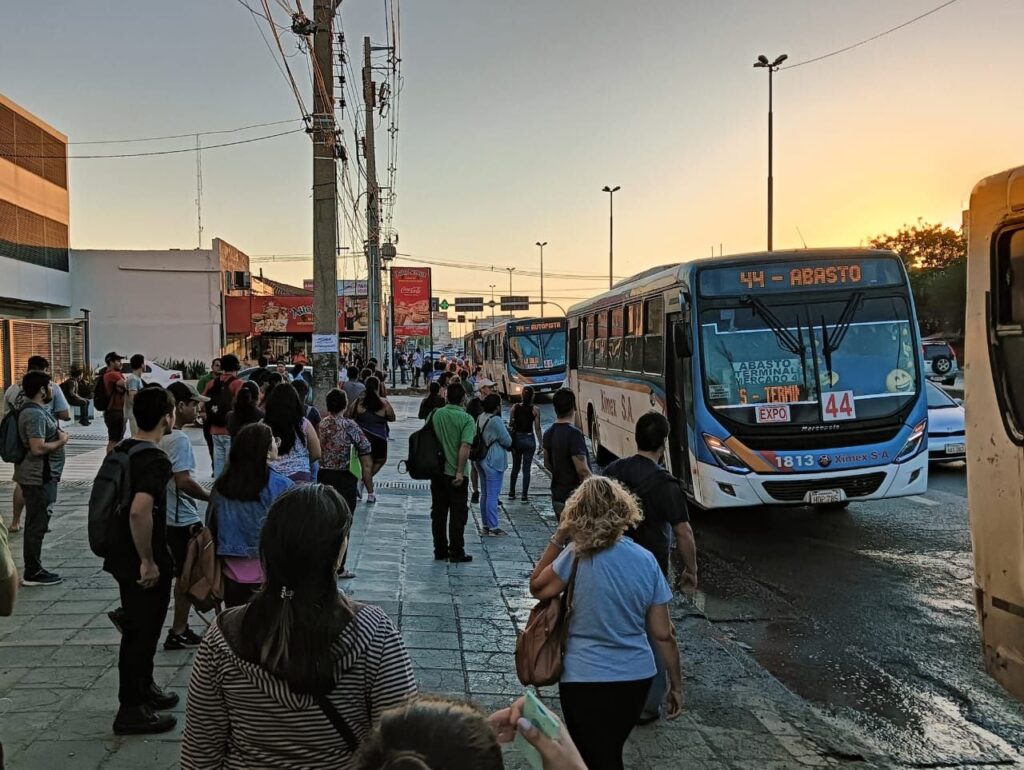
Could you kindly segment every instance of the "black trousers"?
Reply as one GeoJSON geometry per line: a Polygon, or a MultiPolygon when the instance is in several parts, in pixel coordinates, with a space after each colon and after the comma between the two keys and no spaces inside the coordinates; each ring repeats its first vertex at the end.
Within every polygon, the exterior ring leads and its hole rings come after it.
{"type": "Polygon", "coordinates": [[[224,604],[225,608],[230,608],[240,606],[245,604],[261,589],[261,584],[246,584],[237,582],[226,575],[223,575],[224,604]]]}
{"type": "Polygon", "coordinates": [[[41,560],[41,551],[46,532],[51,518],[49,508],[56,501],[57,491],[57,481],[51,481],[41,485],[21,485],[25,503],[25,517],[23,541],[24,576],[32,577],[42,569],[41,560]]]}
{"type": "Polygon", "coordinates": [[[445,475],[431,479],[431,513],[434,553],[436,557],[453,556],[461,556],[465,554],[464,530],[468,520],[468,482],[464,479],[461,485],[455,486],[453,477],[445,475]]]}
{"type": "Polygon", "coordinates": [[[205,442],[208,448],[209,455],[212,462],[213,456],[213,443],[211,431],[211,424],[208,417],[206,417],[203,422],[202,430],[205,442]]]}
{"type": "MultiPolygon", "coordinates": [[[[321,467],[318,472],[317,481],[333,488],[339,493],[349,507],[350,511],[354,514],[357,502],[357,479],[348,469],[330,469],[321,467]]],[[[348,549],[347,548],[339,568],[344,571],[347,560],[348,549]]]]}
{"type": "Polygon", "coordinates": [[[588,770],[624,770],[622,755],[624,745],[641,714],[652,680],[649,678],[635,681],[583,683],[559,683],[559,693],[566,726],[583,759],[588,770]]]}
{"type": "Polygon", "coordinates": [[[142,705],[146,702],[148,690],[153,683],[154,659],[170,601],[171,591],[171,569],[162,567],[158,584],[146,590],[137,584],[138,575],[116,577],[124,614],[118,664],[119,674],[119,702],[122,707],[133,707],[142,705]]]}

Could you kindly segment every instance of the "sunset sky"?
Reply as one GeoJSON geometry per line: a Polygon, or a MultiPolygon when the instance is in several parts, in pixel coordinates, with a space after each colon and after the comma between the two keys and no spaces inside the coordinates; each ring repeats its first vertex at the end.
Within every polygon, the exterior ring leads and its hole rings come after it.
{"type": "MultiPolygon", "coordinates": [[[[607,274],[607,184],[623,187],[616,195],[616,275],[627,275],[657,264],[707,256],[721,244],[727,254],[765,248],[767,73],[751,67],[758,54],[788,53],[792,64],[856,42],[937,6],[940,0],[776,0],[770,3],[733,0],[405,0],[401,4],[403,75],[395,227],[400,235],[399,251],[429,258],[494,265],[500,274],[443,268],[435,272],[435,293],[442,297],[508,291],[507,266],[537,269],[536,240],[546,240],[545,268],[553,272],[607,274]]],[[[865,47],[775,75],[775,248],[809,246],[855,245],[920,217],[956,226],[973,184],[984,175],[1024,162],[1019,30],[1024,29],[1024,4],[1016,0],[963,0],[865,47]]],[[[6,4],[0,29],[0,91],[78,141],[205,131],[298,117],[298,108],[249,14],[237,0],[179,0],[168,2],[56,0],[43,13],[37,3],[6,4]]],[[[310,144],[304,133],[203,153],[205,243],[220,236],[252,255],[311,253],[310,144]]],[[[195,154],[69,162],[73,248],[193,248],[196,240],[195,154]]],[[[343,0],[342,18],[354,54],[367,34],[384,44],[384,0],[343,0]]],[[[565,306],[607,287],[599,280],[547,280],[546,295],[565,306]]],[[[186,139],[141,144],[73,145],[71,154],[100,154],[190,147],[186,139]]],[[[311,272],[310,262],[268,262],[261,265],[270,277],[298,283],[311,272]]],[[[205,139],[208,143],[287,130],[282,126],[205,139]]],[[[537,278],[514,278],[515,293],[537,294],[537,278]]],[[[309,92],[301,57],[291,58],[309,92]]]]}

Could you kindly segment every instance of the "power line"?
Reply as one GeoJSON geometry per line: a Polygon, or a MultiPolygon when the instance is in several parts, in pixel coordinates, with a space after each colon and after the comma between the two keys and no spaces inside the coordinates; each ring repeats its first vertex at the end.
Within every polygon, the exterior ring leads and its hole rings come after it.
{"type": "Polygon", "coordinates": [[[907,21],[855,43],[822,55],[781,67],[780,69],[786,70],[799,67],[826,59],[849,51],[897,31],[923,19],[959,1],[957,0],[947,0],[947,1],[928,11],[907,21]]]}
{"type": "MultiPolygon", "coordinates": [[[[212,130],[171,135],[117,139],[78,141],[68,142],[68,146],[75,145],[122,144],[156,141],[212,135],[235,133],[257,128],[274,126],[297,122],[295,117],[290,119],[253,124],[230,129],[212,130]]],[[[19,145],[24,144],[19,141],[19,145]]]]}
{"type": "MultiPolygon", "coordinates": [[[[2,157],[12,160],[21,158],[28,159],[51,159],[55,160],[74,159],[97,159],[143,157],[176,154],[191,152],[196,152],[196,146],[186,148],[135,153],[130,153],[95,155],[42,156],[36,155],[6,155],[2,157]]],[[[294,130],[229,142],[202,146],[202,151],[219,148],[251,143],[305,131],[302,129],[294,129],[294,130]]]]}

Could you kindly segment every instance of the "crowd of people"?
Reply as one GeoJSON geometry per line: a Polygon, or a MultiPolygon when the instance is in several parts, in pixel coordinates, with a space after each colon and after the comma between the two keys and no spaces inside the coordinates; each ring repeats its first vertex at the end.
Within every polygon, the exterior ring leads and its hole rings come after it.
{"type": "MultiPolygon", "coordinates": [[[[501,768],[500,744],[520,735],[537,748],[548,770],[622,769],[623,747],[635,725],[679,715],[682,707],[681,661],[670,614],[669,563],[673,540],[682,565],[676,587],[691,590],[697,581],[696,549],[681,485],[661,464],[670,426],[662,414],[648,413],[635,424],[636,455],[616,461],[597,475],[575,418],[575,394],[565,389],[553,394],[555,422],[542,432],[539,407],[529,386],[506,414],[493,382],[457,361],[422,364],[427,392],[418,413],[436,436],[444,456],[444,471],[430,480],[434,558],[457,564],[473,561],[464,538],[471,504],[479,504],[482,537],[503,537],[499,507],[506,470],[511,466],[508,501],[528,500],[534,456],[539,446],[551,478],[551,503],[559,524],[531,575],[529,591],[539,600],[571,595],[559,694],[565,722],[554,741],[523,718],[523,701],[487,717],[470,706],[419,694],[411,664],[395,625],[380,608],[354,601],[338,588],[338,580],[355,577],[347,568],[349,533],[360,496],[375,503],[374,477],[387,462],[390,426],[397,418],[376,360],[353,362],[339,386],[326,394],[326,415],[313,408],[301,363],[261,369],[243,383],[237,356],[223,355],[197,387],[178,381],[165,388],[142,381],[143,358],[132,356],[128,377],[121,373],[121,356],[112,352],[98,385],[109,441],[103,469],[123,463],[126,504],[113,521],[102,567],[117,582],[122,606],[108,614],[121,633],[116,734],[147,734],[173,730],[178,695],[157,687],[153,678],[154,659],[169,609],[172,621],[163,642],[166,650],[197,648],[188,693],[182,767],[315,766],[373,768],[501,768]],[[204,532],[215,554],[219,613],[202,637],[188,627],[192,602],[188,567],[204,532]],[[209,492],[200,484],[191,440],[184,429],[201,415],[215,480],[209,492]]],[[[26,451],[16,466],[15,532],[24,510],[23,586],[48,586],[62,580],[40,564],[42,545],[58,489],[69,435],[60,428],[80,390],[52,384],[46,359],[32,357],[25,377],[3,395],[26,451]]],[[[12,610],[17,586],[5,528],[0,525],[0,616],[12,610]]]]}

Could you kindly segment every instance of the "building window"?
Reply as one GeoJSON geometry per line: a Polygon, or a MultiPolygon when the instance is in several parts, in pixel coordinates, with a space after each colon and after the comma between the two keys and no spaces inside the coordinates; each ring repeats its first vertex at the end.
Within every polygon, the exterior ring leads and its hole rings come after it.
{"type": "Polygon", "coordinates": [[[17,206],[7,201],[0,200],[0,256],[35,265],[67,272],[69,268],[68,246],[68,226],[61,223],[17,206]]]}
{"type": "Polygon", "coordinates": [[[5,106],[0,105],[0,156],[14,164],[49,181],[63,189],[67,189],[67,167],[66,145],[63,141],[41,128],[36,124],[5,106]]]}

